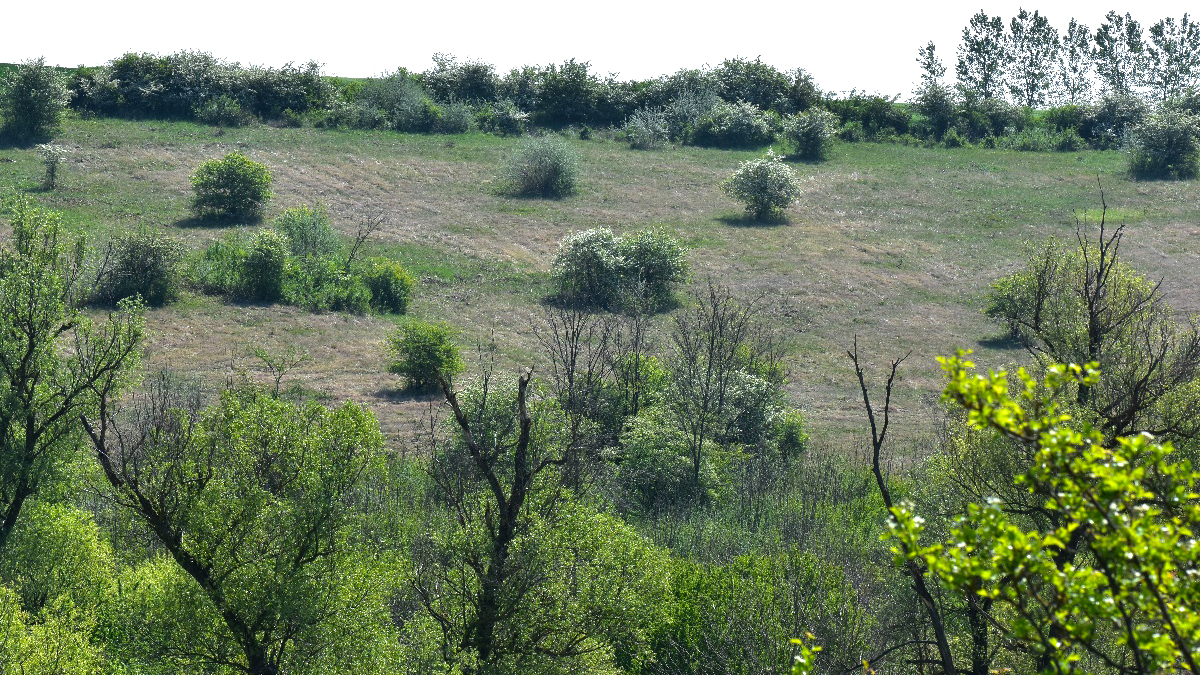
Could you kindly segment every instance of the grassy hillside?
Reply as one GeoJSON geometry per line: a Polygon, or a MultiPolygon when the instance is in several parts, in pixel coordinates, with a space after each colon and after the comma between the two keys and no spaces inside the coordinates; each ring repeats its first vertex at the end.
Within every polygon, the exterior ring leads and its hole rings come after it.
{"type": "MultiPolygon", "coordinates": [[[[422,280],[411,315],[448,321],[461,329],[464,347],[494,335],[506,363],[540,363],[533,331],[558,239],[572,231],[604,225],[619,233],[657,223],[690,245],[695,284],[712,279],[760,301],[789,343],[790,391],[809,416],[819,438],[843,439],[862,424],[845,350],[854,337],[877,364],[912,350],[903,372],[896,422],[904,429],[928,428],[941,382],[934,356],[973,347],[982,366],[1001,365],[1023,357],[979,311],[987,285],[1016,266],[1027,244],[1052,236],[1074,238],[1080,217],[1093,222],[1100,204],[1097,178],[1115,215],[1127,224],[1126,258],[1150,277],[1161,277],[1169,302],[1182,313],[1200,312],[1194,272],[1200,257],[1200,206],[1195,182],[1133,182],[1124,177],[1124,159],[1118,152],[1022,153],[976,149],[928,149],[896,145],[839,144],[828,163],[792,165],[804,178],[805,194],[789,212],[789,224],[763,226],[743,221],[740,207],[723,196],[716,185],[742,161],[759,153],[685,147],[643,153],[606,138],[571,142],[581,155],[582,190],[561,202],[497,196],[492,182],[519,140],[482,135],[434,136],[266,127],[220,130],[189,123],[105,120],[69,122],[58,142],[72,149],[53,192],[39,192],[41,166],[33,149],[0,149],[0,194],[26,190],[96,237],[143,226],[173,233],[198,250],[225,229],[194,226],[188,212],[189,176],[199,162],[237,149],[272,167],[275,195],[266,218],[290,206],[325,201],[339,230],[352,232],[358,219],[379,212],[389,219],[371,245],[396,256],[422,280]]],[[[383,340],[393,321],[376,316],[314,315],[288,306],[228,305],[214,298],[188,295],[178,304],[151,313],[147,364],[199,371],[216,382],[239,370],[264,379],[249,351],[258,346],[280,351],[295,343],[315,359],[284,381],[339,399],[352,398],[374,409],[391,438],[403,442],[427,412],[428,402],[401,395],[386,368],[383,340]]]]}

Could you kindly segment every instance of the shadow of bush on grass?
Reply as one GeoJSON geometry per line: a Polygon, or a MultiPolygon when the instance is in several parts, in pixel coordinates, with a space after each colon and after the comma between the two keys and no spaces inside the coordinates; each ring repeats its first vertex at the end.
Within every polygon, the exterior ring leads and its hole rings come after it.
{"type": "Polygon", "coordinates": [[[735,214],[724,214],[716,217],[715,220],[727,225],[738,227],[776,227],[789,225],[791,221],[786,213],[779,213],[767,216],[757,217],[744,213],[739,213],[735,214]]]}

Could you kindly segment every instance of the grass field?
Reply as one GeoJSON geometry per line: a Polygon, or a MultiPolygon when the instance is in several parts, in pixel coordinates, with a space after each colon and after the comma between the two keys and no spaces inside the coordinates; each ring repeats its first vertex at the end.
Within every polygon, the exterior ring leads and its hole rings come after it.
{"type": "MultiPolygon", "coordinates": [[[[1081,221],[1086,235],[1100,212],[1099,179],[1113,218],[1127,226],[1126,258],[1144,273],[1162,281],[1169,303],[1184,315],[1200,312],[1195,270],[1200,262],[1200,200],[1196,182],[1132,182],[1124,176],[1124,157],[1117,152],[1021,153],[967,148],[948,150],[872,144],[840,144],[828,163],[792,165],[803,178],[805,193],[782,226],[747,223],[716,186],[738,163],[759,153],[683,148],[639,153],[612,139],[571,140],[581,157],[582,185],[579,195],[559,201],[516,199],[496,195],[492,182],[519,140],[480,135],[431,136],[266,127],[220,130],[189,123],[102,120],[69,122],[57,142],[71,148],[54,192],[40,192],[41,165],[33,149],[0,149],[0,194],[27,190],[93,236],[141,227],[168,231],[198,249],[228,228],[197,227],[188,214],[189,176],[199,162],[238,149],[273,169],[275,197],[266,218],[290,206],[324,201],[339,229],[351,233],[358,219],[379,212],[389,219],[371,245],[403,261],[422,281],[410,315],[447,321],[459,328],[466,349],[494,334],[506,365],[539,363],[533,331],[558,239],[572,231],[603,225],[619,232],[659,224],[689,245],[697,285],[711,279],[759,301],[788,342],[789,392],[809,416],[817,437],[840,443],[864,424],[845,350],[855,338],[879,369],[891,358],[912,352],[902,371],[896,421],[901,431],[915,438],[936,415],[940,376],[934,356],[974,348],[981,366],[998,366],[1023,359],[979,311],[987,285],[1019,264],[1026,246],[1052,236],[1073,238],[1081,221]]],[[[403,396],[386,367],[383,336],[394,326],[390,317],[311,314],[285,306],[229,305],[214,298],[187,295],[181,302],[151,313],[147,364],[199,372],[216,384],[240,370],[265,380],[250,353],[255,346],[281,351],[294,343],[315,358],[284,381],[335,399],[351,398],[371,406],[394,442],[406,449],[430,402],[403,396]]]]}

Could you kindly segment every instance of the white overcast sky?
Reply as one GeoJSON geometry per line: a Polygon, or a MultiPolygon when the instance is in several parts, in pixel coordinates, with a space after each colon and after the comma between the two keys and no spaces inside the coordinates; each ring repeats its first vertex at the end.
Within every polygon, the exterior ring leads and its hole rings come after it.
{"type": "Polygon", "coordinates": [[[1072,16],[1096,29],[1109,9],[1130,13],[1146,28],[1161,18],[1198,9],[1193,2],[1145,0],[1120,6],[1073,0],[1035,4],[1015,2],[912,2],[757,0],[662,2],[654,0],[615,0],[605,3],[475,0],[370,3],[359,0],[266,2],[260,0],[132,1],[63,0],[46,4],[5,0],[0,11],[0,62],[16,62],[44,55],[48,63],[66,66],[101,64],[129,51],[165,54],[185,49],[205,51],[229,61],[269,66],[313,60],[323,63],[325,74],[356,77],[374,75],[403,66],[418,72],[431,67],[431,55],[440,52],[491,62],[502,74],[515,65],[558,63],[570,58],[591,62],[593,73],[617,73],[620,79],[643,79],[671,73],[681,68],[718,64],[727,57],[761,58],[785,71],[800,66],[812,73],[821,89],[842,92],[852,88],[907,96],[920,75],[914,60],[918,47],[933,39],[952,78],[955,49],[968,18],[980,9],[1008,20],[1021,6],[1042,11],[1061,32],[1072,16]]]}

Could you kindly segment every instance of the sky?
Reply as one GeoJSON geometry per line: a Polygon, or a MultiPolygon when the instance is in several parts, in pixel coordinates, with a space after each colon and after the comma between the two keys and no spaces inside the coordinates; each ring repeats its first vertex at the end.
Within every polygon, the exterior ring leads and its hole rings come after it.
{"type": "MultiPolygon", "coordinates": [[[[662,2],[654,0],[612,0],[604,4],[532,0],[522,3],[470,0],[443,2],[264,2],[260,0],[210,0],[195,2],[62,0],[48,5],[8,0],[0,11],[0,63],[42,57],[55,66],[99,65],[127,52],[169,53],[197,49],[229,61],[274,67],[313,60],[324,64],[324,74],[352,77],[374,76],[403,66],[415,72],[430,69],[435,52],[492,63],[500,73],[521,65],[542,65],[572,58],[591,63],[593,74],[615,73],[619,79],[643,79],[718,63],[731,57],[757,58],[784,71],[799,67],[810,71],[820,89],[841,93],[853,89],[907,97],[919,79],[916,50],[932,39],[951,77],[961,32],[971,15],[981,10],[1010,19],[1022,2],[927,2],[823,1],[662,2]]],[[[1062,32],[1072,16],[1095,30],[1109,9],[1130,13],[1146,28],[1165,16],[1180,18],[1193,2],[1146,0],[1122,7],[1073,0],[1024,5],[1039,10],[1062,32]]]]}

